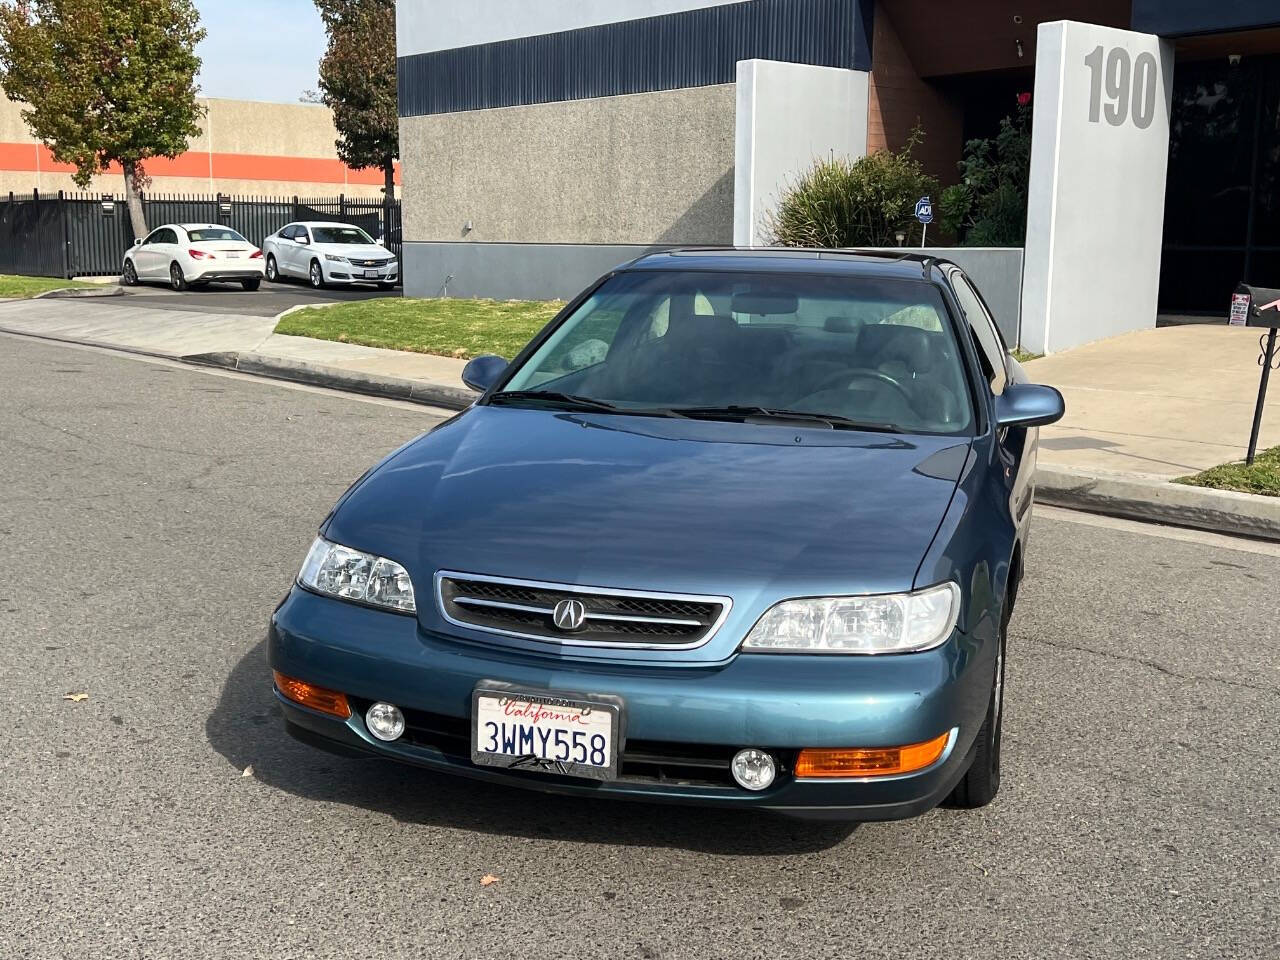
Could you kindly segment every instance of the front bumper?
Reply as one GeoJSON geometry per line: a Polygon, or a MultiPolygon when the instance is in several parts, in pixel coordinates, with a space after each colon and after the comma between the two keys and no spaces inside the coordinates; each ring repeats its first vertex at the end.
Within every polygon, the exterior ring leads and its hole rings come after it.
{"type": "Polygon", "coordinates": [[[351,264],[325,261],[322,268],[327,283],[338,284],[355,284],[396,283],[399,278],[398,262],[394,261],[387,266],[370,268],[351,264]],[[365,275],[372,272],[374,276],[365,275]]]}
{"type": "Polygon", "coordinates": [[[761,809],[802,817],[860,820],[900,819],[926,812],[944,799],[967,768],[969,751],[987,707],[994,663],[992,651],[958,633],[940,648],[919,654],[875,658],[740,654],[722,665],[682,667],[572,661],[464,643],[423,630],[415,619],[314,595],[295,586],[273,616],[269,632],[269,661],[278,672],[348,694],[356,711],[346,721],[302,707],[277,693],[290,732],[310,743],[345,754],[381,756],[478,779],[512,784],[548,792],[761,809]],[[481,680],[500,680],[531,690],[621,697],[626,708],[621,778],[601,783],[474,765],[458,740],[378,742],[364,727],[362,708],[381,699],[465,731],[474,687],[481,680]],[[731,753],[745,746],[766,748],[783,760],[783,772],[769,789],[752,793],[735,785],[626,775],[630,743],[731,753]],[[809,780],[792,777],[786,761],[798,748],[899,746],[928,740],[956,727],[953,746],[936,765],[898,778],[809,780]]]}

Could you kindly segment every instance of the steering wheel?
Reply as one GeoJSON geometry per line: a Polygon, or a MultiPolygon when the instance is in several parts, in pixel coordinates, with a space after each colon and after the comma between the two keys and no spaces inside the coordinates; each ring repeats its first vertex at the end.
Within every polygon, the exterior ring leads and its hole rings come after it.
{"type": "Polygon", "coordinates": [[[882,382],[894,388],[911,408],[915,409],[915,400],[911,393],[897,380],[880,370],[869,368],[853,368],[837,372],[826,377],[811,391],[810,396],[843,385],[847,388],[856,380],[865,380],[882,382]]]}

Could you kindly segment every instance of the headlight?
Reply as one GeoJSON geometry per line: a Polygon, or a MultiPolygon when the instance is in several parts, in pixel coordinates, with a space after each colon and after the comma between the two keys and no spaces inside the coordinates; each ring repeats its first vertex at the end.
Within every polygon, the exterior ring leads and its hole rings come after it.
{"type": "Polygon", "coordinates": [[[311,547],[297,578],[300,584],[319,593],[370,604],[406,613],[414,613],[416,608],[412,583],[405,569],[393,561],[317,538],[311,547]]]}
{"type": "Polygon", "coordinates": [[[348,258],[331,254],[325,254],[325,258],[327,261],[341,263],[349,263],[348,258]]]}
{"type": "Polygon", "coordinates": [[[771,607],[752,629],[742,645],[742,650],[862,654],[902,653],[926,650],[943,643],[955,627],[959,613],[960,591],[955,583],[946,583],[912,593],[883,595],[788,600],[771,607]]]}

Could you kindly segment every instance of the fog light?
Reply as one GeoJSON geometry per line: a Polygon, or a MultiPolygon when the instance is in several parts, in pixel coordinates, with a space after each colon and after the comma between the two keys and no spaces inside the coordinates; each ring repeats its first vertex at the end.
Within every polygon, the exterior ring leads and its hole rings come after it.
{"type": "Polygon", "coordinates": [[[776,763],[771,755],[759,749],[748,748],[739,751],[734,757],[731,764],[731,772],[736,782],[745,789],[755,791],[764,790],[772,784],[776,775],[776,763]]]}
{"type": "Polygon", "coordinates": [[[375,702],[366,713],[366,725],[372,735],[381,741],[394,741],[402,735],[405,729],[405,719],[399,708],[392,704],[384,702],[375,702]]]}

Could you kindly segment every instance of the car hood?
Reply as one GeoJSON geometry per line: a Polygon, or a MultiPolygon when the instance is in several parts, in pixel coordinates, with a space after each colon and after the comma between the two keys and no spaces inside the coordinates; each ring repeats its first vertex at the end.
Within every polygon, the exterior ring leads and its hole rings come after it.
{"type": "MultiPolygon", "coordinates": [[[[408,569],[420,594],[440,569],[516,578],[629,589],[730,596],[738,613],[752,618],[777,599],[794,596],[887,592],[912,589],[917,570],[949,503],[970,447],[966,438],[835,431],[800,427],[572,413],[484,406],[473,408],[399,450],[352,489],[335,510],[323,531],[329,539],[396,560],[408,569]]],[[[431,628],[431,603],[419,601],[420,618],[431,628]]]]}

